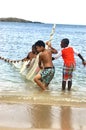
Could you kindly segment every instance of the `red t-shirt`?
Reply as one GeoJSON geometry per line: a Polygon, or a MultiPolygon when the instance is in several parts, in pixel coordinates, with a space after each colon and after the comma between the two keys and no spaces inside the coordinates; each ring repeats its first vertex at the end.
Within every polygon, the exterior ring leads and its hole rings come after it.
{"type": "Polygon", "coordinates": [[[72,47],[67,47],[69,48],[64,48],[62,51],[62,57],[64,61],[64,65],[69,66],[73,64],[75,64],[74,51],[72,47]]]}
{"type": "Polygon", "coordinates": [[[65,47],[67,48],[62,48],[62,50],[58,53],[56,58],[59,58],[57,57],[62,56],[64,63],[64,65],[68,66],[75,65],[75,61],[74,54],[78,55],[78,51],[77,53],[73,48],[74,47],[65,47]]]}

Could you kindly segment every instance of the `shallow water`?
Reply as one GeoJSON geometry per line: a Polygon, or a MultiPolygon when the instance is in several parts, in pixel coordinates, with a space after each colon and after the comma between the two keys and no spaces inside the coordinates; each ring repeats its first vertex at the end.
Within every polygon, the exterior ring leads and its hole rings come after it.
{"type": "MultiPolygon", "coordinates": [[[[42,101],[46,103],[50,103],[51,104],[61,100],[61,101],[70,102],[72,101],[77,102],[81,102],[86,103],[86,95],[85,97],[86,91],[86,67],[81,66],[81,62],[77,56],[76,58],[77,64],[76,69],[74,73],[73,82],[72,92],[69,93],[67,90],[65,93],[62,93],[61,88],[62,68],[63,63],[61,57],[57,60],[53,61],[56,70],[54,78],[50,84],[49,87],[49,91],[43,92],[36,86],[31,82],[26,79],[26,77],[20,74],[18,69],[14,66],[1,60],[0,61],[0,96],[1,100],[10,100],[10,94],[12,100],[18,99],[17,100],[21,99],[28,100],[32,99],[36,101],[37,102],[41,103],[42,101]]],[[[46,41],[49,39],[52,28],[53,25],[49,24],[24,23],[6,22],[0,22],[0,56],[14,60],[16,60],[24,58],[28,53],[31,49],[31,46],[39,39],[46,41]]],[[[53,47],[57,48],[57,50],[60,50],[60,42],[62,38],[67,37],[70,39],[70,44],[73,45],[86,59],[86,26],[64,25],[57,25],[56,28],[52,43],[53,47]]]]}

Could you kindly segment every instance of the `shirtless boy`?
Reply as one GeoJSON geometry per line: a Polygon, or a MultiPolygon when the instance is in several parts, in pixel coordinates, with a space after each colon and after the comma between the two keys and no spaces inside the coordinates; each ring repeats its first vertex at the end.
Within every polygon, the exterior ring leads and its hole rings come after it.
{"type": "Polygon", "coordinates": [[[36,45],[32,45],[32,51],[28,53],[28,55],[23,59],[21,60],[23,61],[30,60],[30,61],[34,58],[36,58],[37,52],[35,46],[36,45]]]}
{"type": "Polygon", "coordinates": [[[50,42],[45,43],[49,46],[49,49],[45,49],[45,44],[42,40],[38,40],[35,44],[37,51],[38,53],[39,51],[39,61],[38,66],[39,64],[40,69],[42,69],[42,72],[37,74],[34,78],[34,80],[37,84],[42,90],[46,90],[46,86],[47,88],[50,82],[53,78],[54,76],[55,70],[52,60],[52,53],[55,54],[57,54],[57,50],[52,47],[50,43],[50,42]]]}

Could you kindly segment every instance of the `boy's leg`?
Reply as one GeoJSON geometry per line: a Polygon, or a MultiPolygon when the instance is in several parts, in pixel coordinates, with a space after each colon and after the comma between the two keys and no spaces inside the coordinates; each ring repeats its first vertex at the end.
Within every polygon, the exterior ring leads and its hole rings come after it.
{"type": "Polygon", "coordinates": [[[71,89],[72,84],[72,80],[71,80],[69,81],[68,82],[68,91],[72,90],[71,89]]]}
{"type": "Polygon", "coordinates": [[[38,86],[44,90],[46,90],[46,87],[44,83],[43,85],[43,82],[41,80],[41,74],[37,74],[34,78],[35,83],[36,82],[38,86]]]}
{"type": "Polygon", "coordinates": [[[74,67],[73,67],[71,68],[70,69],[69,74],[68,87],[68,91],[70,91],[72,86],[72,80],[74,67]]]}
{"type": "Polygon", "coordinates": [[[72,90],[71,89],[72,83],[72,78],[74,67],[75,69],[74,65],[72,65],[68,67],[65,67],[63,76],[64,78],[64,80],[68,80],[68,91],[72,90]]]}
{"type": "Polygon", "coordinates": [[[62,81],[62,90],[65,90],[66,86],[66,81],[62,81]]]}
{"type": "Polygon", "coordinates": [[[63,66],[63,71],[62,84],[62,90],[64,91],[66,88],[66,79],[65,81],[66,75],[66,68],[67,67],[63,66]]]}

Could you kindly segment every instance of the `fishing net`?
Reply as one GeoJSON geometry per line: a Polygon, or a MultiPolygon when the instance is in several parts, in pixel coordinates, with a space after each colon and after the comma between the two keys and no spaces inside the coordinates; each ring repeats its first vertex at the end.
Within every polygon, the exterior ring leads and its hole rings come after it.
{"type": "MultiPolygon", "coordinates": [[[[0,57],[0,59],[5,61],[6,62],[7,62],[12,65],[16,68],[18,69],[19,73],[20,73],[26,77],[26,79],[31,81],[34,82],[34,80],[33,80],[35,75],[39,73],[41,71],[38,65],[39,55],[38,53],[35,59],[34,57],[31,61],[29,60],[19,60],[13,61],[15,60],[5,59],[4,57],[0,57]]],[[[55,26],[57,25],[54,24],[51,32],[49,41],[51,42],[51,41],[53,37],[53,35],[55,31],[55,26]]],[[[46,44],[46,49],[48,49],[48,47],[46,44]]]]}

